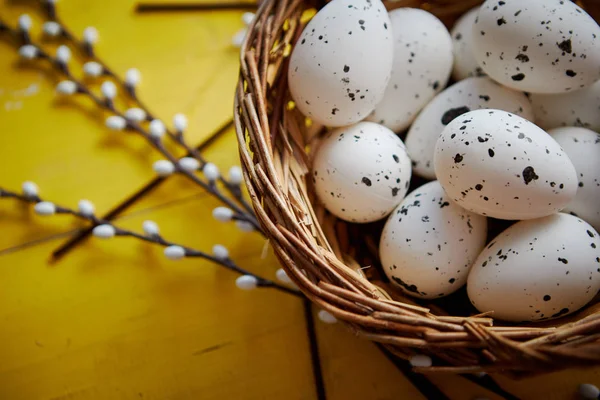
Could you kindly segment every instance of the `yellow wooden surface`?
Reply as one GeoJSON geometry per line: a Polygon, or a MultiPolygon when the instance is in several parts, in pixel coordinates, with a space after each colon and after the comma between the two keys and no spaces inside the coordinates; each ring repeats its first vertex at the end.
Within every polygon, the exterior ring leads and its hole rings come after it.
{"type": "MultiPolygon", "coordinates": [[[[57,264],[48,263],[48,254],[65,238],[59,237],[80,225],[67,217],[37,217],[31,210],[11,200],[1,200],[0,211],[0,400],[48,399],[311,399],[315,398],[301,303],[271,290],[244,292],[235,288],[233,274],[200,260],[165,261],[160,249],[130,239],[90,240],[57,264]]],[[[27,178],[39,183],[43,197],[74,206],[80,198],[92,199],[101,213],[154,176],[149,165],[159,157],[139,138],[106,130],[102,115],[86,100],[56,100],[53,89],[56,79],[42,63],[33,68],[20,62],[12,45],[0,40],[0,186],[16,190],[27,178]]],[[[133,0],[64,0],[59,3],[60,13],[76,33],[93,24],[101,31],[98,51],[120,74],[133,65],[142,71],[141,97],[166,121],[177,111],[189,115],[191,142],[198,142],[230,117],[237,67],[237,51],[229,45],[232,36],[242,25],[239,12],[189,13],[135,15],[133,0]]],[[[137,230],[145,218],[158,221],[166,238],[206,250],[219,241],[228,246],[238,263],[272,279],[278,264],[272,255],[261,258],[264,242],[256,235],[241,234],[232,226],[215,223],[209,213],[218,203],[181,179],[174,178],[134,207],[117,223],[137,230]]],[[[331,326],[316,322],[328,399],[419,399],[421,395],[370,343],[358,340],[338,324],[331,326]]],[[[567,372],[516,382],[499,377],[505,388],[525,399],[572,399],[578,382],[600,383],[600,374],[595,370],[567,372]]],[[[454,376],[436,376],[431,378],[453,399],[472,399],[479,396],[498,399],[475,385],[454,376]]],[[[40,22],[36,1],[4,1],[0,7],[0,18],[14,25],[20,12],[30,12],[35,20],[34,37],[39,34],[40,22]]],[[[237,161],[234,137],[231,131],[205,153],[224,170],[237,161]]]]}

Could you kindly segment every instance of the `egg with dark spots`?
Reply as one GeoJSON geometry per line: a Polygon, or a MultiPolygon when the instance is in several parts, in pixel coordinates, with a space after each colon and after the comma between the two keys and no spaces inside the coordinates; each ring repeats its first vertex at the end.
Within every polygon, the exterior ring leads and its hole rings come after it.
{"type": "Polygon", "coordinates": [[[409,126],[416,117],[419,111],[440,91],[446,86],[453,65],[452,44],[449,32],[441,21],[431,13],[420,9],[408,8],[400,8],[390,11],[389,15],[392,25],[394,48],[394,58],[390,81],[387,86],[384,96],[368,119],[386,126],[396,132],[404,130],[409,126]]]}
{"type": "Polygon", "coordinates": [[[414,165],[414,173],[428,179],[435,179],[435,172],[433,166],[433,156],[436,142],[445,126],[456,118],[460,121],[463,114],[472,110],[492,108],[505,110],[528,119],[533,119],[533,114],[530,102],[524,94],[501,86],[486,77],[471,77],[463,80],[449,87],[440,93],[422,110],[409,130],[406,139],[406,145],[414,165]]]}
{"type": "Polygon", "coordinates": [[[411,163],[402,140],[392,131],[381,125],[370,122],[362,122],[328,132],[317,147],[312,166],[312,178],[317,196],[328,211],[341,219],[351,222],[362,223],[371,222],[385,218],[402,200],[406,195],[411,177],[411,163]]]}
{"type": "Polygon", "coordinates": [[[336,0],[325,5],[309,22],[294,45],[288,71],[289,91],[296,105],[303,114],[319,124],[336,127],[343,126],[358,122],[368,116],[383,97],[392,70],[393,50],[393,34],[389,17],[384,6],[380,0],[336,0]]]}
{"type": "Polygon", "coordinates": [[[600,80],[589,87],[569,92],[558,94],[532,94],[530,97],[533,107],[533,111],[535,116],[535,123],[542,128],[547,130],[563,126],[575,126],[587,128],[596,131],[600,131],[600,80]]]}
{"type": "Polygon", "coordinates": [[[565,208],[563,211],[576,215],[592,225],[596,230],[600,230],[600,134],[589,129],[578,127],[564,127],[547,131],[558,143],[570,158],[575,168],[579,182],[576,196],[565,208]]]}
{"type": "Polygon", "coordinates": [[[438,179],[450,197],[459,205],[475,213],[500,219],[515,220],[538,218],[558,212],[567,206],[575,197],[578,186],[576,170],[570,158],[555,140],[547,133],[529,121],[509,112],[494,109],[470,111],[448,124],[437,141],[434,158],[434,166],[438,179]]]}
{"type": "Polygon", "coordinates": [[[457,81],[470,77],[486,75],[476,60],[473,51],[473,25],[476,18],[479,7],[476,7],[461,16],[456,22],[451,31],[451,35],[453,44],[454,62],[453,66],[452,77],[457,81]]]}
{"type": "Polygon", "coordinates": [[[482,68],[491,78],[508,87],[532,93],[560,93],[574,91],[591,85],[600,78],[600,28],[594,19],[573,2],[561,0],[506,0],[504,5],[498,7],[497,0],[487,0],[480,7],[473,29],[473,47],[476,60],[482,68]],[[485,30],[486,35],[474,34],[485,30]]]}
{"type": "Polygon", "coordinates": [[[487,218],[470,212],[454,204],[437,181],[432,181],[416,189],[407,196],[390,215],[385,225],[380,241],[379,250],[382,266],[389,279],[408,295],[428,299],[439,298],[453,293],[465,284],[470,267],[485,245],[487,230],[487,218]]]}
{"type": "Polygon", "coordinates": [[[470,301],[481,312],[492,312],[495,319],[518,322],[525,321],[534,321],[557,318],[575,312],[592,300],[600,289],[600,236],[591,226],[581,219],[565,213],[559,213],[543,218],[518,222],[499,234],[486,249],[479,254],[470,271],[467,283],[467,290],[470,301]]]}

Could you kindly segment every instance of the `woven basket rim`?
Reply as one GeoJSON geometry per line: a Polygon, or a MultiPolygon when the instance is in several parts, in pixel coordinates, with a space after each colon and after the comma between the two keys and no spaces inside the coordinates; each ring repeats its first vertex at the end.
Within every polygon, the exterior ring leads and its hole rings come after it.
{"type": "MultiPolygon", "coordinates": [[[[459,316],[444,315],[443,311],[418,305],[414,300],[395,294],[401,300],[394,300],[381,288],[368,281],[361,271],[361,266],[348,255],[342,253],[333,218],[325,214],[321,206],[312,204],[307,177],[310,163],[305,151],[317,138],[322,127],[314,126],[307,128],[298,111],[288,107],[287,68],[291,49],[306,22],[302,11],[318,5],[301,0],[264,0],[261,5],[242,45],[240,56],[240,74],[234,100],[234,119],[244,177],[258,220],[288,276],[312,302],[344,322],[358,336],[384,344],[393,354],[405,359],[419,353],[430,354],[443,365],[415,369],[424,372],[451,372],[456,373],[501,372],[513,375],[540,373],[571,367],[600,365],[600,304],[595,304],[569,318],[550,321],[553,326],[495,326],[491,315],[459,316]]],[[[429,10],[443,18],[454,18],[480,1],[439,0],[427,2],[429,10]]],[[[393,8],[400,6],[420,6],[420,0],[407,0],[394,3],[393,8]]]]}

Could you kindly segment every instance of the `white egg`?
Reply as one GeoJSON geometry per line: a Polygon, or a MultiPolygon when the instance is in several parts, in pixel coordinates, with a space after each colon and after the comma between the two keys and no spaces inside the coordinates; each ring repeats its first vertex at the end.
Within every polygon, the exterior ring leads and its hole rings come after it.
{"type": "Polygon", "coordinates": [[[485,246],[487,230],[487,218],[470,212],[452,203],[445,193],[438,181],[432,181],[418,188],[409,194],[392,213],[386,223],[380,241],[380,257],[383,268],[389,279],[409,295],[427,299],[438,298],[453,293],[465,284],[470,267],[485,246]]]}
{"type": "Polygon", "coordinates": [[[312,174],[316,193],[324,205],[330,212],[343,220],[362,223],[375,221],[384,218],[402,201],[410,184],[411,166],[404,144],[399,137],[386,127],[372,122],[361,122],[354,125],[337,129],[328,133],[319,146],[314,157],[312,174]]]}
{"type": "Polygon", "coordinates": [[[569,157],[575,167],[579,181],[577,193],[574,199],[565,207],[564,211],[575,215],[581,218],[593,226],[595,230],[600,230],[600,134],[585,128],[575,127],[565,127],[553,129],[548,132],[558,143],[569,157]]]}
{"type": "Polygon", "coordinates": [[[600,288],[600,241],[598,235],[590,225],[575,216],[559,213],[539,219],[519,222],[511,226],[495,238],[477,258],[468,277],[467,290],[470,301],[481,312],[493,311],[493,318],[510,321],[534,321],[560,317],[576,311],[592,300],[600,288]]]}
{"type": "Polygon", "coordinates": [[[362,120],[371,112],[382,98],[391,73],[393,56],[393,47],[391,23],[385,8],[380,0],[336,0],[329,3],[318,12],[305,28],[294,47],[291,57],[288,75],[290,93],[300,111],[318,123],[330,126],[345,126],[362,120]]]}
{"type": "Polygon", "coordinates": [[[495,80],[514,89],[535,93],[560,93],[589,86],[600,78],[600,28],[593,18],[571,1],[561,0],[488,0],[481,6],[473,28],[473,43],[475,58],[484,71],[495,80]]]}
{"type": "Polygon", "coordinates": [[[455,118],[471,110],[492,108],[508,111],[528,119],[533,119],[533,114],[530,102],[524,94],[501,86],[486,77],[472,77],[459,82],[449,87],[434,98],[421,112],[411,127],[406,138],[406,145],[414,167],[414,173],[425,178],[432,179],[436,177],[433,165],[433,156],[436,143],[444,127],[455,118]]]}
{"type": "Polygon", "coordinates": [[[477,62],[473,52],[473,25],[476,18],[479,7],[476,7],[467,12],[457,20],[451,31],[451,35],[453,43],[454,65],[452,75],[454,79],[458,81],[470,77],[484,75],[484,72],[477,62]]]}
{"type": "Polygon", "coordinates": [[[389,13],[392,26],[394,45],[394,58],[390,81],[387,86],[384,96],[368,119],[386,126],[396,132],[406,129],[412,122],[420,110],[440,91],[446,86],[452,67],[453,58],[452,53],[452,42],[448,31],[441,21],[432,14],[423,10],[410,8],[398,8],[389,13]]]}
{"type": "Polygon", "coordinates": [[[479,214],[501,219],[527,219],[543,217],[560,211],[575,197],[578,182],[575,168],[569,158],[553,138],[534,124],[516,115],[501,110],[476,110],[463,115],[453,121],[445,128],[436,145],[434,163],[437,177],[449,197],[462,207],[479,214]]]}
{"type": "Polygon", "coordinates": [[[544,129],[550,129],[562,126],[579,126],[591,129],[596,131],[600,131],[600,80],[591,86],[580,90],[557,94],[532,94],[530,98],[535,116],[535,123],[544,129]]]}

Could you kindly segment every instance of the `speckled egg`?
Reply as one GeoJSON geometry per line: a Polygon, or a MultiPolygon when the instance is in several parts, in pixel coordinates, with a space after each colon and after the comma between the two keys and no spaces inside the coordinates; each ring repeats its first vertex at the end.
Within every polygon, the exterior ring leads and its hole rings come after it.
{"type": "Polygon", "coordinates": [[[334,0],[321,9],[308,24],[297,41],[292,53],[288,73],[289,88],[293,99],[300,111],[318,123],[330,126],[344,126],[360,121],[370,114],[382,98],[391,74],[393,55],[393,47],[391,23],[386,10],[380,0],[334,0]]]}
{"type": "Polygon", "coordinates": [[[448,31],[441,21],[432,14],[420,9],[406,8],[393,9],[389,14],[392,26],[394,45],[394,58],[391,76],[383,98],[367,120],[379,123],[397,132],[404,130],[410,125],[420,110],[440,91],[445,87],[450,75],[453,61],[452,50],[452,42],[448,31]]]}
{"type": "Polygon", "coordinates": [[[600,242],[598,234],[590,225],[575,216],[559,213],[539,219],[519,222],[511,226],[494,239],[479,256],[472,267],[468,277],[467,290],[470,301],[481,312],[493,311],[493,318],[510,321],[537,321],[560,317],[575,312],[593,299],[600,288],[600,242]]]}
{"type": "Polygon", "coordinates": [[[411,165],[403,142],[396,134],[384,126],[370,122],[361,122],[354,125],[337,129],[328,133],[319,146],[314,157],[312,174],[316,193],[323,204],[331,213],[346,221],[363,223],[375,221],[384,218],[402,201],[409,187],[411,175],[411,165]]]}
{"type": "Polygon", "coordinates": [[[453,43],[454,63],[452,74],[453,78],[458,81],[469,77],[485,75],[482,69],[478,64],[473,53],[473,25],[480,7],[476,7],[467,12],[457,20],[451,31],[451,35],[453,43]]]}
{"type": "Polygon", "coordinates": [[[547,131],[558,143],[570,158],[576,170],[579,181],[577,193],[575,197],[567,206],[563,212],[569,212],[583,219],[597,230],[600,230],[600,134],[585,128],[575,127],[564,127],[547,131]]]}
{"type": "Polygon", "coordinates": [[[463,115],[446,126],[435,147],[434,164],[438,179],[451,199],[470,211],[495,218],[512,220],[538,218],[561,211],[575,197],[578,182],[575,167],[557,142],[548,134],[532,123],[516,115],[501,110],[476,110],[463,115]]]}
{"type": "Polygon", "coordinates": [[[485,245],[487,230],[487,218],[470,212],[452,203],[437,180],[422,186],[410,193],[392,213],[386,223],[380,241],[380,256],[383,268],[388,278],[409,295],[429,299],[442,297],[454,292],[464,285],[467,279],[468,272],[472,264],[485,245]]]}
{"type": "Polygon", "coordinates": [[[444,127],[455,118],[471,110],[491,108],[505,110],[532,120],[533,114],[530,102],[524,94],[501,86],[486,77],[472,77],[459,82],[451,86],[436,96],[421,112],[411,127],[406,138],[406,144],[414,166],[414,173],[425,178],[432,179],[436,177],[433,165],[433,156],[436,143],[444,127]]]}
{"type": "Polygon", "coordinates": [[[589,87],[575,91],[558,94],[532,94],[530,98],[535,116],[535,123],[543,129],[551,129],[563,126],[578,126],[583,127],[597,131],[600,131],[600,80],[589,87]]]}
{"type": "Polygon", "coordinates": [[[600,27],[590,16],[573,2],[565,0],[488,0],[481,6],[473,28],[473,47],[476,60],[486,73],[498,82],[515,89],[535,93],[560,93],[589,86],[600,78],[600,27]]]}

